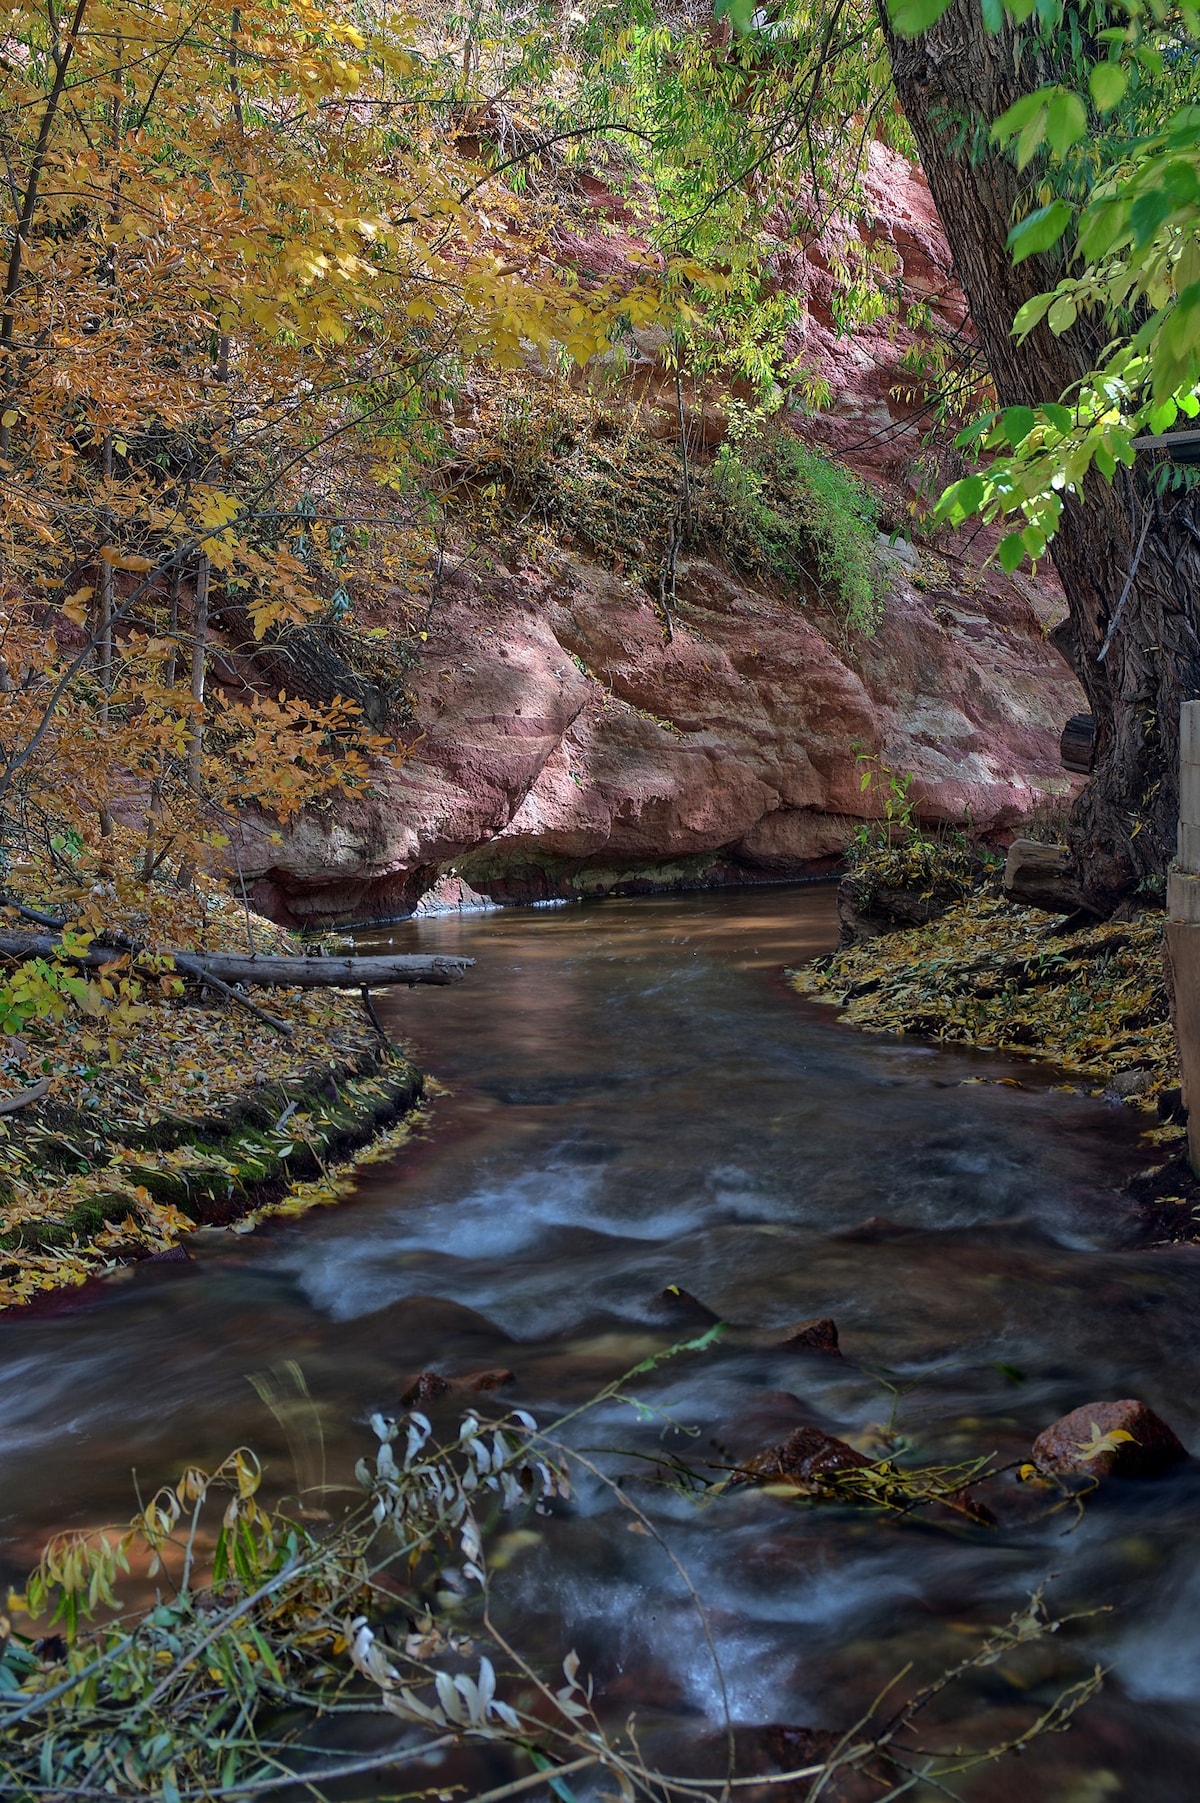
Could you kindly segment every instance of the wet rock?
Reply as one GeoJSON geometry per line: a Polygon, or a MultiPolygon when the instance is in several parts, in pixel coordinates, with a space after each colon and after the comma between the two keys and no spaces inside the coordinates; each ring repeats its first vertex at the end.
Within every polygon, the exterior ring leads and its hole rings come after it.
{"type": "Polygon", "coordinates": [[[842,1440],[813,1426],[803,1426],[796,1429],[782,1441],[745,1461],[740,1475],[742,1480],[763,1484],[791,1482],[806,1486],[819,1484],[823,1478],[839,1470],[867,1467],[871,1461],[842,1440]]]}
{"type": "Polygon", "coordinates": [[[449,1380],[434,1371],[428,1370],[421,1373],[401,1394],[401,1403],[407,1407],[421,1406],[437,1401],[449,1393],[453,1387],[449,1380]]]}
{"type": "Polygon", "coordinates": [[[807,1320],[797,1324],[787,1331],[781,1343],[785,1348],[801,1351],[813,1351],[841,1357],[837,1325],[831,1317],[821,1317],[807,1320]]]}
{"type": "Polygon", "coordinates": [[[1189,1455],[1173,1431],[1150,1407],[1136,1399],[1095,1402],[1075,1409],[1046,1428],[1033,1443],[1032,1458],[1038,1469],[1050,1475],[1109,1476],[1148,1478],[1159,1476],[1189,1455]],[[1115,1434],[1130,1436],[1106,1445],[1106,1438],[1115,1434]]]}
{"type": "Polygon", "coordinates": [[[434,1403],[455,1392],[492,1393],[501,1390],[516,1381],[512,1370],[502,1367],[495,1367],[449,1377],[433,1370],[424,1371],[402,1392],[400,1400],[405,1407],[424,1406],[434,1403]]]}
{"type": "Polygon", "coordinates": [[[1107,1096],[1117,1099],[1121,1099],[1142,1094],[1151,1088],[1155,1080],[1154,1073],[1146,1069],[1131,1069],[1116,1073],[1110,1080],[1105,1092],[1107,1096]]]}
{"type": "Polygon", "coordinates": [[[171,1263],[192,1263],[190,1253],[181,1245],[175,1245],[166,1249],[152,1254],[142,1262],[151,1265],[159,1265],[171,1263]]]}
{"type": "Polygon", "coordinates": [[[845,1242],[869,1244],[902,1237],[917,1231],[909,1225],[884,1216],[872,1215],[863,1221],[832,1236],[845,1242]]]}
{"type": "Polygon", "coordinates": [[[656,1318],[671,1326],[694,1327],[706,1327],[718,1324],[720,1317],[706,1305],[682,1287],[672,1284],[663,1289],[655,1299],[654,1312],[656,1318]]]}
{"type": "Polygon", "coordinates": [[[507,1387],[515,1382],[515,1373],[509,1369],[499,1367],[465,1374],[452,1380],[454,1386],[473,1391],[491,1393],[507,1387]]]}

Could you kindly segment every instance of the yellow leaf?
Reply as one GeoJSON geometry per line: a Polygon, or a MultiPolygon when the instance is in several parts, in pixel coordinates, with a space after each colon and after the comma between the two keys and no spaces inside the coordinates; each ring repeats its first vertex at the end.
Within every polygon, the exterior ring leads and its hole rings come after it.
{"type": "Polygon", "coordinates": [[[99,554],[102,560],[114,568],[139,573],[147,572],[154,567],[154,560],[144,555],[124,552],[117,545],[105,545],[100,548],[99,554]]]}
{"type": "Polygon", "coordinates": [[[1121,1443],[1136,1443],[1132,1434],[1123,1429],[1115,1428],[1106,1433],[1102,1433],[1097,1422],[1091,1421],[1091,1439],[1077,1443],[1077,1450],[1083,1460],[1090,1461],[1105,1452],[1115,1451],[1121,1443]]]}
{"type": "Polygon", "coordinates": [[[82,626],[87,622],[87,604],[94,592],[92,586],[85,586],[76,591],[61,604],[61,612],[75,624],[82,626]]]}

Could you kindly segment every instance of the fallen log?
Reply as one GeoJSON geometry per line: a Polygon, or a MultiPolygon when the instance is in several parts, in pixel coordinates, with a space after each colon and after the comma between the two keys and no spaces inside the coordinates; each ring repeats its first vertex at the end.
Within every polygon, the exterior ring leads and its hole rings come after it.
{"type": "Polygon", "coordinates": [[[34,934],[0,931],[0,957],[13,959],[56,958],[83,968],[97,969],[128,958],[135,965],[156,958],[173,957],[180,971],[202,982],[212,979],[214,987],[241,985],[253,987],[298,988],[341,987],[358,989],[402,985],[446,985],[461,981],[474,960],[438,954],[320,956],[260,954],[248,955],[168,950],[153,952],[143,946],[93,944],[85,953],[64,949],[62,940],[48,933],[34,934]]]}

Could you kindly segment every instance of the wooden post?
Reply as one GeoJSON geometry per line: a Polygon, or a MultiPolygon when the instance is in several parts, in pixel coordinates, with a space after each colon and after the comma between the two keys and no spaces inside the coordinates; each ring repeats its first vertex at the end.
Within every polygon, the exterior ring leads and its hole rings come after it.
{"type": "Polygon", "coordinates": [[[1182,704],[1180,727],[1180,794],[1177,857],[1168,874],[1166,935],[1170,974],[1173,987],[1173,1011],[1181,1073],[1183,1102],[1188,1111],[1189,1160],[1193,1171],[1200,1175],[1200,701],[1189,701],[1182,704]]]}

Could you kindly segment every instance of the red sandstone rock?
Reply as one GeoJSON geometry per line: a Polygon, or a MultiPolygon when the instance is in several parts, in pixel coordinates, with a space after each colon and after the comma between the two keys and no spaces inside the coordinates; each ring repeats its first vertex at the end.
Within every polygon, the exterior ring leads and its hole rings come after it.
{"type": "Polygon", "coordinates": [[[401,1402],[405,1407],[422,1406],[438,1401],[455,1391],[490,1393],[506,1387],[515,1381],[515,1374],[507,1368],[496,1367],[472,1372],[449,1378],[429,1369],[423,1372],[401,1393],[401,1402]]]}
{"type": "Polygon", "coordinates": [[[515,1382],[515,1374],[508,1368],[496,1368],[469,1373],[452,1380],[456,1386],[478,1392],[493,1392],[507,1387],[515,1382]]]}
{"type": "MultiPolygon", "coordinates": [[[[862,818],[882,812],[882,794],[859,788],[858,748],[914,778],[910,793],[922,823],[969,821],[978,833],[1004,833],[1068,784],[1058,758],[1062,723],[1084,705],[1074,679],[1045,634],[1061,607],[1051,577],[1010,579],[982,561],[996,538],[991,530],[941,541],[911,559],[888,555],[891,588],[877,636],[846,642],[831,614],[744,582],[702,556],[679,559],[674,637],[665,644],[660,613],[643,586],[566,547],[543,568],[511,567],[487,551],[444,581],[412,687],[416,726],[411,756],[376,768],[370,798],[300,815],[273,844],[274,825],[246,823],[240,862],[254,876],[254,903],[279,919],[305,924],[406,914],[447,871],[497,901],[638,891],[674,883],[790,877],[830,868],[862,818]]],[[[807,300],[794,350],[830,387],[828,411],[789,422],[832,449],[881,493],[888,527],[905,524],[924,421],[899,361],[914,335],[886,319],[844,336],[833,321],[831,261],[838,236],[858,223],[834,221],[824,244],[805,257],[781,225],[775,279],[807,300]]],[[[966,314],[930,195],[919,173],[886,146],[871,144],[866,175],[872,238],[893,248],[906,298],[927,302],[942,324],[961,325],[966,314]]],[[[598,222],[624,218],[628,209],[590,176],[580,190],[598,223],[558,249],[585,273],[635,265],[636,221],[605,234],[598,222]]],[[[678,429],[674,383],[651,328],[634,334],[634,374],[620,404],[660,411],[670,433],[678,429]]],[[[385,593],[372,601],[373,620],[390,616],[385,593]]],[[[716,409],[705,409],[709,432],[722,430],[716,409]]]]}
{"type": "Polygon", "coordinates": [[[1033,1443],[1032,1458],[1039,1469],[1051,1475],[1109,1476],[1148,1478],[1158,1476],[1189,1455],[1173,1431],[1150,1407],[1136,1399],[1097,1402],[1075,1409],[1046,1428],[1033,1443]],[[1115,1431],[1131,1436],[1090,1455],[1088,1449],[1115,1431]]]}

